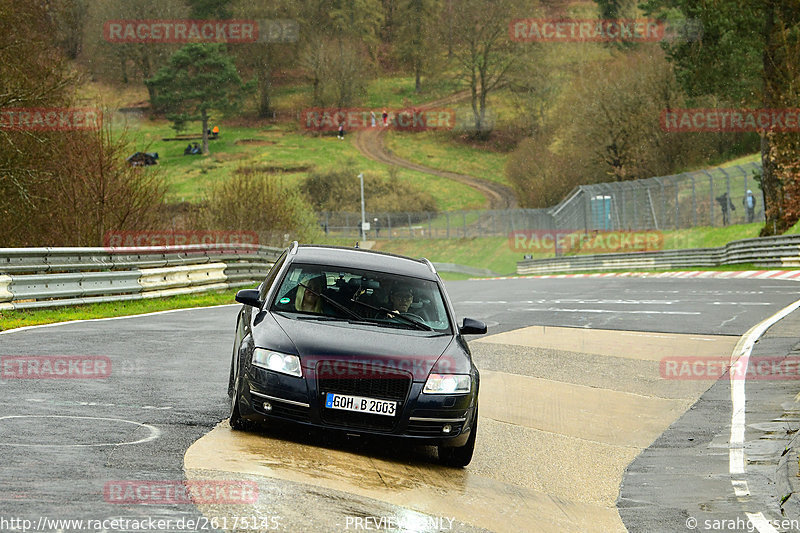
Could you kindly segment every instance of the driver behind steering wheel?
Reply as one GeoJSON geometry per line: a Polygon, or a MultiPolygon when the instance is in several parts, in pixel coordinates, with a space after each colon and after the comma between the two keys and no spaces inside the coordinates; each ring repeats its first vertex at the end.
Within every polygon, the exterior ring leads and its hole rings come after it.
{"type": "Polygon", "coordinates": [[[390,308],[399,313],[407,313],[413,301],[413,292],[411,288],[407,286],[401,285],[398,287],[393,287],[389,297],[390,304],[390,308]]]}

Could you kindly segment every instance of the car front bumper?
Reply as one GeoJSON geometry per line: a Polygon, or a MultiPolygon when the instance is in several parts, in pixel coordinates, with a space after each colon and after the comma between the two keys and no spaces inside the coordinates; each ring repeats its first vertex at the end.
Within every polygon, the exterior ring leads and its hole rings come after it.
{"type": "Polygon", "coordinates": [[[265,370],[251,366],[245,375],[239,395],[240,412],[243,418],[250,420],[281,420],[313,427],[359,434],[401,438],[415,441],[422,445],[463,446],[469,437],[476,405],[477,391],[458,395],[433,395],[421,393],[424,383],[409,380],[409,385],[403,398],[390,398],[399,403],[397,415],[391,416],[353,412],[325,407],[324,395],[328,392],[350,393],[342,390],[324,390],[331,385],[313,378],[298,378],[265,370]]]}

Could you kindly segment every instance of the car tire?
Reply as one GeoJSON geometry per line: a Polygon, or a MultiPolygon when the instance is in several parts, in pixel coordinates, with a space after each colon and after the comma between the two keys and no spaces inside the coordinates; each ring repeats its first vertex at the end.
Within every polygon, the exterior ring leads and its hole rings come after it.
{"type": "Polygon", "coordinates": [[[467,466],[471,461],[474,450],[477,432],[478,409],[476,404],[470,435],[466,443],[460,447],[450,447],[438,446],[438,454],[440,463],[446,466],[457,467],[461,468],[467,466]]]}
{"type": "Polygon", "coordinates": [[[239,385],[238,378],[233,390],[233,394],[231,398],[231,402],[229,420],[229,424],[232,430],[241,431],[248,429],[249,425],[247,421],[241,417],[238,400],[239,396],[239,385]]]}
{"type": "Polygon", "coordinates": [[[230,372],[229,376],[228,391],[227,393],[230,398],[234,395],[234,362],[232,359],[230,372]]]}

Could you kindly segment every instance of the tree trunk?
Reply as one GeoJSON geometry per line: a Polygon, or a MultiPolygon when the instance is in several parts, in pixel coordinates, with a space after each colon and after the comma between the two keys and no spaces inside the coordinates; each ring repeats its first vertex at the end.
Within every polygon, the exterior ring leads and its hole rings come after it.
{"type": "MultiPolygon", "coordinates": [[[[766,222],[760,233],[761,236],[773,235],[781,232],[781,186],[780,179],[777,174],[771,150],[773,142],[772,136],[766,132],[761,135],[762,176],[761,181],[766,222]]],[[[775,8],[772,1],[768,1],[765,7],[764,39],[765,47],[762,55],[764,80],[763,107],[767,109],[778,107],[776,100],[780,100],[776,92],[779,74],[775,70],[774,58],[780,45],[774,42],[774,22],[775,8]]]]}
{"type": "Polygon", "coordinates": [[[261,118],[271,118],[272,113],[271,100],[271,73],[265,68],[260,71],[258,76],[259,92],[259,105],[258,116],[261,118]]]}
{"type": "Polygon", "coordinates": [[[423,59],[419,55],[419,51],[414,58],[415,84],[415,92],[420,94],[421,90],[421,74],[423,67],[423,59]]]}
{"type": "Polygon", "coordinates": [[[271,104],[272,81],[271,56],[271,50],[268,45],[264,45],[263,56],[258,74],[259,105],[258,114],[259,118],[271,118],[273,110],[271,104]]]}
{"type": "Polygon", "coordinates": [[[202,152],[205,156],[209,154],[208,141],[208,118],[207,111],[203,108],[201,118],[202,116],[202,152]]]}

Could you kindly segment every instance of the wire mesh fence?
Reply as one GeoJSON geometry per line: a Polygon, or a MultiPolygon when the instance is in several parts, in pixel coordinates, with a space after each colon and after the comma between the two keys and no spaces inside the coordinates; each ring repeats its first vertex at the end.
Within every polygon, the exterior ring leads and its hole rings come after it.
{"type": "MultiPolygon", "coordinates": [[[[474,210],[443,212],[366,212],[364,229],[365,238],[372,239],[412,238],[461,238],[503,236],[522,230],[556,230],[579,231],[604,230],[665,230],[707,226],[723,226],[764,221],[763,196],[756,177],[760,175],[761,166],[758,162],[633,181],[596,184],[577,187],[560,203],[554,207],[538,209],[474,210]]],[[[353,212],[323,212],[318,214],[320,226],[327,236],[358,239],[361,235],[361,214],[353,212]]]]}

